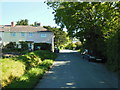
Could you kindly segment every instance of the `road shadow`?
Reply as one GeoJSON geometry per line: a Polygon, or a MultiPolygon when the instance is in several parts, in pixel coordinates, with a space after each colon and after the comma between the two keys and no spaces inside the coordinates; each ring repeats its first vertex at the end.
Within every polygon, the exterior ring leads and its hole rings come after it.
{"type": "Polygon", "coordinates": [[[53,65],[49,70],[44,76],[42,80],[40,80],[40,81],[36,88],[99,88],[97,87],[102,88],[117,87],[117,82],[116,75],[112,74],[112,73],[107,71],[103,65],[89,62],[81,58],[81,54],[79,52],[73,51],[63,51],[59,53],[58,52],[58,56],[55,61],[53,65]]]}

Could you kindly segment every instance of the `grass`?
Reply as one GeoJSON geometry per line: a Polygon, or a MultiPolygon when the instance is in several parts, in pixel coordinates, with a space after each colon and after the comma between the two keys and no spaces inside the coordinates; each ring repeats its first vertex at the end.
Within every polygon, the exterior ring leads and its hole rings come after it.
{"type": "Polygon", "coordinates": [[[11,83],[11,81],[15,78],[17,78],[23,75],[25,71],[25,66],[22,62],[11,60],[13,59],[2,59],[1,61],[0,59],[0,63],[2,64],[1,68],[2,67],[1,69],[2,73],[1,81],[3,81],[1,83],[3,87],[10,83],[11,83]]]}
{"type": "Polygon", "coordinates": [[[4,59],[0,60],[0,63],[2,63],[2,85],[3,89],[10,88],[34,88],[34,87],[39,80],[50,67],[53,63],[54,59],[58,56],[56,54],[48,51],[35,51],[33,52],[27,53],[27,54],[12,58],[6,59],[4,59]]]}

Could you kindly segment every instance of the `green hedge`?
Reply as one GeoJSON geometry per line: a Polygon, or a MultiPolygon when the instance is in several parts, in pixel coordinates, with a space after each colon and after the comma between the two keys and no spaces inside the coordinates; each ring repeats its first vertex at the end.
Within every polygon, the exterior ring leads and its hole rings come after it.
{"type": "Polygon", "coordinates": [[[2,73],[1,81],[3,82],[1,82],[2,86],[3,87],[10,83],[13,79],[18,78],[24,74],[25,70],[25,64],[24,66],[23,62],[15,61],[11,59],[3,59],[1,60],[0,61],[1,65],[2,64],[1,68],[2,67],[1,69],[2,73]]]}
{"type": "Polygon", "coordinates": [[[38,50],[37,47],[40,47],[40,50],[47,50],[51,51],[51,47],[52,45],[48,43],[34,43],[34,49],[37,50],[38,50]]]}
{"type": "Polygon", "coordinates": [[[108,69],[110,69],[110,70],[118,72],[120,75],[120,31],[117,33],[116,33],[108,39],[107,44],[106,53],[108,61],[107,62],[108,69]]]}
{"type": "Polygon", "coordinates": [[[11,58],[7,59],[4,59],[0,60],[0,63],[2,63],[2,87],[7,88],[33,88],[38,80],[39,80],[40,77],[41,79],[46,70],[48,70],[51,65],[52,65],[53,61],[57,56],[57,55],[51,52],[47,51],[35,51],[33,52],[27,53],[27,54],[16,57],[11,58]]]}

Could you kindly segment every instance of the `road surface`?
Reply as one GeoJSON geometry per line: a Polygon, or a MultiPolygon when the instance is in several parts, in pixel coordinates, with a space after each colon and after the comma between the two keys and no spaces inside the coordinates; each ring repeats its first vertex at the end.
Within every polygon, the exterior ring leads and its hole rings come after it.
{"type": "Polygon", "coordinates": [[[52,68],[44,75],[43,79],[41,79],[35,88],[35,89],[38,88],[118,88],[118,78],[117,74],[112,72],[108,71],[104,65],[100,63],[90,62],[89,62],[86,60],[82,59],[81,55],[78,52],[70,50],[63,50],[59,53],[58,57],[54,63],[52,68]]]}

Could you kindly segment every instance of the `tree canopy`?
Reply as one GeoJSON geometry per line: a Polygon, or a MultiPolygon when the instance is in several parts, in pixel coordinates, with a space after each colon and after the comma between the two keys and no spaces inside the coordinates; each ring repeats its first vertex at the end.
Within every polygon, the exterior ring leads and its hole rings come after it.
{"type": "Polygon", "coordinates": [[[54,19],[56,23],[57,24],[62,28],[67,28],[68,35],[71,37],[75,37],[79,39],[82,43],[84,48],[86,48],[93,51],[93,54],[97,56],[103,56],[107,58],[108,60],[108,62],[113,63],[120,61],[118,57],[120,54],[120,48],[118,43],[120,43],[119,29],[120,27],[119,23],[120,21],[119,15],[120,9],[120,2],[47,2],[47,5],[54,9],[53,15],[54,13],[54,19]]]}
{"type": "Polygon", "coordinates": [[[56,47],[60,47],[68,42],[68,38],[67,35],[62,29],[54,27],[46,26],[42,26],[47,29],[48,29],[48,30],[53,32],[55,36],[55,45],[56,47]]]}
{"type": "Polygon", "coordinates": [[[28,19],[23,19],[19,21],[18,20],[16,25],[28,25],[28,19]]]}

